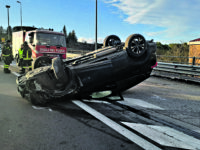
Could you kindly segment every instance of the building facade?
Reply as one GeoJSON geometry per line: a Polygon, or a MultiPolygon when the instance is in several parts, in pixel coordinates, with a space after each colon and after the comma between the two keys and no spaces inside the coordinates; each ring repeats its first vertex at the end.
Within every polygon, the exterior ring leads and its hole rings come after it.
{"type": "Polygon", "coordinates": [[[189,42],[188,41],[189,49],[189,57],[193,57],[189,59],[189,63],[193,64],[200,65],[200,38],[192,40],[189,42]]]}

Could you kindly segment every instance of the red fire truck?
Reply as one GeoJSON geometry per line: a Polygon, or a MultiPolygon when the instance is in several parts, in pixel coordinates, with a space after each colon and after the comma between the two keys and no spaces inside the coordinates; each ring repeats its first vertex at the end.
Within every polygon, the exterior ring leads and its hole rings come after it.
{"type": "Polygon", "coordinates": [[[32,57],[33,61],[32,66],[33,69],[43,66],[47,65],[47,64],[51,63],[51,59],[55,57],[59,57],[63,59],[66,59],[66,40],[64,34],[60,32],[54,32],[53,29],[47,29],[49,30],[34,28],[36,27],[19,26],[17,26],[13,28],[12,41],[12,46],[13,56],[18,56],[18,51],[24,41],[28,41],[27,42],[32,51],[32,57]]]}

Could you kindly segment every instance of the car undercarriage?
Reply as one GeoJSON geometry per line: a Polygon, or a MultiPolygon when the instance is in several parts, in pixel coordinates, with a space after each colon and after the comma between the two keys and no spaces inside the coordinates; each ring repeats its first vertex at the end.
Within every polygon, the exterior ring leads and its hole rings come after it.
{"type": "Polygon", "coordinates": [[[64,61],[58,57],[53,59],[52,60],[51,64],[43,67],[40,67],[28,72],[25,74],[18,77],[16,81],[18,86],[18,91],[22,96],[32,103],[36,105],[42,105],[55,100],[62,99],[68,100],[70,99],[95,98],[99,98],[94,96],[95,94],[104,92],[104,96],[108,97],[112,95],[116,95],[140,83],[149,77],[152,71],[153,67],[155,67],[157,63],[156,56],[156,44],[153,40],[147,41],[145,39],[142,35],[138,34],[132,34],[126,39],[125,43],[121,43],[121,41],[117,35],[111,35],[105,38],[104,43],[102,48],[92,52],[86,54],[80,57],[64,61]]]}

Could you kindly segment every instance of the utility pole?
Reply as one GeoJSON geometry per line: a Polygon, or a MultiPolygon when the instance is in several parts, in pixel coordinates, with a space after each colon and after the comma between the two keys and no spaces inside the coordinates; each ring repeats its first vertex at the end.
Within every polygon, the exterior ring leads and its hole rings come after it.
{"type": "Polygon", "coordinates": [[[96,1],[96,17],[95,21],[96,19],[95,24],[95,50],[97,50],[97,16],[98,18],[97,13],[97,0],[96,1]]]}
{"type": "Polygon", "coordinates": [[[20,4],[20,10],[21,22],[21,31],[22,29],[22,6],[20,1],[18,1],[16,2],[20,4]]]}
{"type": "Polygon", "coordinates": [[[8,5],[6,5],[8,15],[8,40],[10,40],[10,35],[9,34],[10,34],[9,21],[9,10],[10,6],[8,5]]]}

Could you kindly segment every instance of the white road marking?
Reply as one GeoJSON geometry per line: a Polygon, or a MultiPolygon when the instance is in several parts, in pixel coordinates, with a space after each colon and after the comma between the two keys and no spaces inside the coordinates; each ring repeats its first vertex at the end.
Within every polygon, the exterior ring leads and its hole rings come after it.
{"type": "Polygon", "coordinates": [[[97,103],[112,104],[111,103],[101,100],[89,100],[83,99],[84,102],[97,103]]]}
{"type": "Polygon", "coordinates": [[[140,133],[158,143],[161,145],[166,146],[177,148],[188,149],[194,149],[196,150],[200,148],[200,140],[197,139],[191,136],[185,134],[181,132],[176,130],[169,127],[163,126],[147,125],[134,123],[122,122],[122,123],[136,131],[140,133]]]}
{"type": "Polygon", "coordinates": [[[82,102],[77,100],[73,100],[75,101],[71,101],[75,104],[93,116],[104,123],[108,126],[112,128],[114,130],[122,135],[136,144],[145,149],[152,150],[159,150],[161,149],[156,146],[135,134],[124,127],[118,124],[112,120],[95,110],[82,102]]]}
{"type": "Polygon", "coordinates": [[[164,109],[160,107],[149,103],[139,99],[128,98],[124,98],[124,101],[119,101],[117,102],[128,106],[134,106],[132,105],[137,106],[138,106],[146,108],[156,109],[160,110],[164,110],[164,109]]]}

